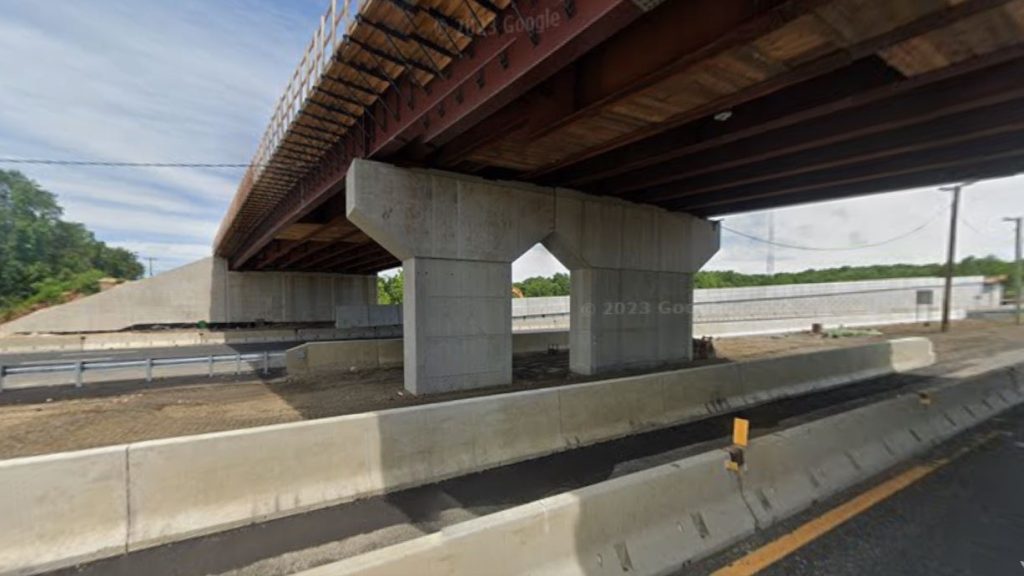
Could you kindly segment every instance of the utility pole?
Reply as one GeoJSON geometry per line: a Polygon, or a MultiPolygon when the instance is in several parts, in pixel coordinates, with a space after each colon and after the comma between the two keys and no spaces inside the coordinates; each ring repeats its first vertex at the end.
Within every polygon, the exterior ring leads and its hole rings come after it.
{"type": "Polygon", "coordinates": [[[766,272],[768,276],[773,276],[775,272],[775,215],[773,210],[768,213],[768,248],[766,266],[766,272]]]}
{"type": "Polygon", "coordinates": [[[955,264],[955,256],[957,236],[958,213],[962,188],[969,184],[965,183],[939,189],[953,192],[948,250],[941,325],[941,332],[949,332],[953,277],[955,264]]]}
{"type": "Polygon", "coordinates": [[[1021,325],[1022,321],[1021,315],[1022,301],[1022,224],[1024,218],[1020,217],[1006,217],[1004,221],[1015,223],[1015,262],[1014,275],[1015,297],[1015,321],[1017,325],[1021,325]]]}
{"type": "Polygon", "coordinates": [[[146,257],[148,261],[148,265],[149,277],[152,278],[153,276],[153,263],[156,258],[154,257],[146,257]]]}

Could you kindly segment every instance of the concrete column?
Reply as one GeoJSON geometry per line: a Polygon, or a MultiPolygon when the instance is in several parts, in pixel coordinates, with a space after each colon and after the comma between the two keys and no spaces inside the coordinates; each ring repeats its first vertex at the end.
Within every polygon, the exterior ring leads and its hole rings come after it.
{"type": "Polygon", "coordinates": [[[691,356],[692,324],[692,274],[599,268],[579,268],[572,271],[571,326],[570,335],[571,371],[582,374],[594,374],[615,369],[652,367],[673,362],[688,361],[691,356]]]}
{"type": "Polygon", "coordinates": [[[557,194],[555,230],[543,243],[572,273],[570,327],[570,364],[572,371],[588,375],[625,368],[644,368],[692,360],[692,276],[719,248],[719,230],[716,224],[684,214],[672,213],[653,207],[560,190],[557,194]]]}
{"type": "Polygon", "coordinates": [[[554,190],[512,183],[496,182],[444,172],[405,169],[358,159],[349,169],[346,182],[347,218],[404,263],[405,273],[403,314],[405,387],[415,395],[507,384],[512,380],[511,307],[511,262],[552,232],[553,223],[554,190]]]}
{"type": "Polygon", "coordinates": [[[416,394],[483,387],[510,383],[512,379],[512,343],[510,295],[511,277],[511,262],[498,262],[414,257],[403,262],[405,273],[405,289],[403,306],[405,345],[404,355],[408,389],[416,394]]]}

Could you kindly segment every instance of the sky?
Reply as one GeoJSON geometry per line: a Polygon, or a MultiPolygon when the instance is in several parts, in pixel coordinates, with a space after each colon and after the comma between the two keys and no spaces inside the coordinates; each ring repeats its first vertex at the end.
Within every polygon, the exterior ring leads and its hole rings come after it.
{"type": "MultiPolygon", "coordinates": [[[[248,163],[277,101],[311,36],[328,0],[98,0],[52,3],[29,0],[0,0],[0,157],[143,162],[248,163]]],[[[58,196],[68,220],[82,222],[105,242],[131,250],[144,259],[151,257],[157,273],[209,255],[217,227],[242,175],[242,169],[109,168],[0,165],[0,169],[18,169],[58,196]]],[[[775,242],[819,249],[775,248],[775,271],[787,271],[846,265],[904,262],[926,263],[944,260],[947,234],[949,193],[925,189],[780,209],[774,214],[775,242]],[[854,249],[904,237],[881,246],[854,249]]],[[[1024,215],[1024,176],[979,183],[965,190],[958,255],[1013,257],[1013,231],[1002,217],[1024,215]]],[[[766,244],[723,230],[722,247],[706,268],[764,273],[768,251],[766,244]]],[[[525,254],[512,267],[515,280],[565,270],[539,245],[525,254]]],[[[763,239],[769,235],[766,211],[726,217],[723,226],[763,239]]]]}

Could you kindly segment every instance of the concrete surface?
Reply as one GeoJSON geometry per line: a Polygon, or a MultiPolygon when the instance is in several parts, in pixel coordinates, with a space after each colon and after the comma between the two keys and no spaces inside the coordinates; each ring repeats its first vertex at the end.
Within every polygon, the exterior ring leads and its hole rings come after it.
{"type": "MultiPolygon", "coordinates": [[[[341,502],[437,481],[574,448],[726,412],[730,406],[751,406],[788,395],[787,382],[779,382],[779,392],[723,397],[713,389],[687,391],[691,382],[715,383],[714,369],[720,369],[721,380],[741,373],[727,364],[690,371],[686,370],[570,386],[483,397],[291,424],[130,444],[118,448],[128,456],[123,470],[129,480],[117,501],[128,501],[128,548],[137,549],[333,505],[341,502]]],[[[931,363],[930,348],[911,338],[863,347],[889,351],[869,356],[884,366],[890,356],[906,358],[891,351],[908,345],[920,353],[919,366],[931,363]]],[[[0,509],[21,507],[25,502],[17,491],[0,492],[0,509]]],[[[67,453],[48,457],[50,462],[72,461],[66,475],[69,482],[78,475],[73,464],[83,453],[67,453]]],[[[4,462],[29,474],[37,459],[31,458],[4,462]]],[[[808,360],[813,354],[786,357],[792,365],[826,366],[808,360]]],[[[822,388],[834,386],[840,381],[826,370],[822,388]]],[[[732,384],[730,389],[744,395],[743,386],[732,384]]],[[[85,552],[101,555],[108,553],[99,548],[85,552]]],[[[35,540],[23,545],[40,546],[35,540]]]]}
{"type": "Polygon", "coordinates": [[[337,305],[376,303],[376,276],[270,272],[228,272],[226,261],[219,258],[207,258],[150,278],[130,282],[88,297],[38,311],[0,326],[0,334],[97,332],[123,330],[135,325],[217,323],[280,322],[333,322],[337,305]]]}
{"type": "Polygon", "coordinates": [[[692,275],[718,251],[720,241],[718,224],[685,214],[668,212],[659,208],[559,189],[555,195],[555,229],[542,243],[571,272],[570,363],[572,371],[582,374],[593,374],[631,367],[649,367],[692,360],[693,298],[692,275]]]}
{"type": "Polygon", "coordinates": [[[753,440],[747,451],[746,463],[737,475],[725,470],[728,452],[717,450],[455,525],[440,532],[303,572],[302,576],[362,576],[409,573],[450,576],[485,572],[493,575],[534,574],[665,574],[717,551],[891,465],[908,458],[1024,401],[1014,368],[1001,368],[977,378],[940,385],[929,391],[933,403],[923,405],[916,395],[897,397],[753,440]]]}
{"type": "Polygon", "coordinates": [[[336,311],[335,320],[335,327],[340,329],[397,326],[402,326],[402,305],[356,304],[339,306],[336,311]]]}
{"type": "Polygon", "coordinates": [[[406,272],[404,303],[406,389],[422,394],[511,383],[511,324],[508,300],[512,261],[541,241],[572,273],[571,367],[575,373],[590,374],[624,368],[654,366],[691,359],[692,275],[719,249],[718,224],[652,207],[565,190],[484,179],[440,171],[405,169],[366,160],[355,160],[346,177],[347,218],[402,261],[406,272]]]}
{"type": "MultiPolygon", "coordinates": [[[[693,290],[693,335],[722,337],[777,333],[809,330],[812,324],[821,323],[825,328],[865,326],[936,321],[940,315],[943,280],[939,278],[908,278],[882,280],[693,290]],[[918,306],[917,292],[926,292],[932,295],[933,306],[918,306]]],[[[570,297],[514,298],[513,303],[513,329],[569,329],[570,297]]],[[[983,276],[954,278],[951,318],[960,319],[998,307],[1002,297],[1002,285],[987,282],[983,276]]]]}
{"type": "MultiPolygon", "coordinates": [[[[828,324],[857,324],[926,321],[937,322],[940,318],[944,281],[940,278],[905,278],[863,281],[697,290],[695,294],[695,322],[701,325],[703,334],[717,335],[726,330],[733,334],[748,334],[771,330],[796,321],[800,329],[807,329],[813,321],[828,324]],[[917,296],[920,291],[931,295],[933,305],[917,305],[917,296]],[[748,321],[752,321],[747,329],[737,326],[748,321]]],[[[954,278],[952,307],[958,317],[964,317],[968,311],[998,307],[1002,296],[1002,285],[989,283],[981,276],[954,278]]]]}
{"type": "Polygon", "coordinates": [[[355,159],[346,177],[347,218],[403,262],[405,273],[403,308],[406,388],[415,395],[508,384],[512,381],[511,359],[512,355],[510,296],[512,262],[550,233],[553,223],[551,189],[498,182],[441,172],[402,169],[385,164],[355,159]]]}
{"type": "Polygon", "coordinates": [[[447,575],[481,574],[500,575],[529,574],[573,575],[634,573],[655,574],[674,565],[677,555],[687,555],[731,543],[730,534],[754,530],[754,525],[742,502],[734,496],[736,480],[722,467],[722,453],[713,452],[559,495],[442,529],[439,533],[399,544],[334,564],[302,572],[302,576],[394,575],[398,574],[447,575]],[[708,523],[716,528],[728,522],[730,530],[704,531],[708,523]]]}
{"type": "Polygon", "coordinates": [[[289,349],[286,354],[286,369],[289,374],[306,374],[339,370],[358,371],[400,366],[403,359],[402,340],[388,339],[386,340],[363,340],[308,343],[289,349]]]}
{"type": "Polygon", "coordinates": [[[126,447],[120,446],[64,454],[41,456],[0,462],[0,575],[32,574],[49,569],[125,552],[125,535],[128,528],[126,447]]]}
{"type": "Polygon", "coordinates": [[[402,261],[405,271],[404,330],[405,339],[404,360],[406,389],[415,394],[428,394],[509,384],[512,380],[512,330],[508,295],[511,284],[511,262],[517,254],[504,261],[453,260],[417,257],[402,261]]]}
{"type": "Polygon", "coordinates": [[[128,469],[130,473],[128,492],[130,514],[128,548],[136,549],[299,512],[350,499],[379,490],[373,481],[376,455],[367,449],[366,436],[370,430],[370,416],[360,415],[329,420],[265,427],[241,431],[138,443],[128,446],[128,469]]]}
{"type": "MultiPolygon", "coordinates": [[[[339,370],[358,371],[401,366],[404,362],[403,341],[399,339],[383,339],[379,340],[360,340],[308,343],[289,349],[286,356],[286,367],[289,374],[306,374],[339,370]]],[[[530,332],[530,333],[512,333],[513,355],[556,350],[566,350],[568,346],[568,332],[530,332]]]]}

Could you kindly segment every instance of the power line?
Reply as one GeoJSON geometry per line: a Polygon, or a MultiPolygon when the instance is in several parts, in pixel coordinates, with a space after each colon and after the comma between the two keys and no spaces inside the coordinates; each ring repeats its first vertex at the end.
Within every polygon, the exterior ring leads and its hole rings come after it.
{"type": "Polygon", "coordinates": [[[995,234],[991,230],[987,231],[976,226],[969,220],[961,214],[959,221],[976,234],[985,238],[991,241],[997,241],[1002,242],[1004,238],[995,234]]]}
{"type": "Polygon", "coordinates": [[[190,168],[249,168],[257,165],[249,163],[240,164],[234,163],[198,163],[176,162],[136,162],[65,160],[0,158],[0,164],[50,165],[69,166],[121,167],[190,168]]]}
{"type": "Polygon", "coordinates": [[[855,246],[841,247],[822,247],[806,246],[776,242],[745,233],[728,227],[723,224],[721,226],[724,230],[751,240],[775,246],[784,248],[809,251],[830,252],[843,251],[851,251],[878,247],[904,239],[919,232],[934,222],[940,216],[948,210],[944,206],[925,222],[911,230],[907,232],[880,242],[855,246]]]}

